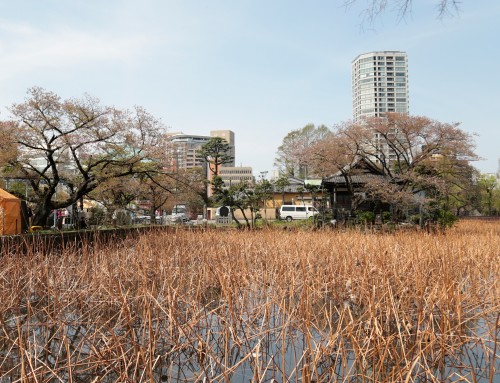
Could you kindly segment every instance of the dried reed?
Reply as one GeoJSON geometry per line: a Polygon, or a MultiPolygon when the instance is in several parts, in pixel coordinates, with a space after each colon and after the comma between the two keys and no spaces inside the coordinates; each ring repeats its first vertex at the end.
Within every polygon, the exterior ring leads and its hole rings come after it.
{"type": "Polygon", "coordinates": [[[500,223],[463,222],[445,234],[430,234],[422,232],[372,233],[328,231],[178,231],[174,233],[154,233],[108,245],[95,241],[94,246],[68,247],[57,253],[34,247],[26,254],[3,255],[0,276],[0,382],[195,382],[202,381],[249,382],[329,382],[334,381],[371,382],[498,381],[499,354],[500,264],[500,223]]]}

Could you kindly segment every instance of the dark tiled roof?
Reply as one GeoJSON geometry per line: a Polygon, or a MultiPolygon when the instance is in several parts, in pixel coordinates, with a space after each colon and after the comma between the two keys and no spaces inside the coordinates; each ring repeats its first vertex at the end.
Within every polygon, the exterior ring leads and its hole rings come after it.
{"type": "MultiPolygon", "coordinates": [[[[356,175],[351,175],[350,178],[352,183],[357,184],[364,184],[370,181],[378,179],[382,179],[386,176],[381,175],[371,174],[360,174],[356,175]]],[[[344,177],[339,175],[335,175],[324,179],[323,183],[328,184],[335,184],[339,185],[342,184],[346,184],[346,181],[344,177]]]]}

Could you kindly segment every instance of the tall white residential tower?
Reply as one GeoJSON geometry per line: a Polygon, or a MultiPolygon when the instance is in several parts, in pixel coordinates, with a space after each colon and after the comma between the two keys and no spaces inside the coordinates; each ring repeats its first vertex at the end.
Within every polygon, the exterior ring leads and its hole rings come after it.
{"type": "Polygon", "coordinates": [[[382,117],[388,112],[394,112],[408,114],[409,110],[408,81],[408,62],[406,53],[399,51],[378,51],[362,54],[355,58],[352,63],[352,84],[353,106],[353,115],[354,121],[358,121],[364,117],[382,117]]]}

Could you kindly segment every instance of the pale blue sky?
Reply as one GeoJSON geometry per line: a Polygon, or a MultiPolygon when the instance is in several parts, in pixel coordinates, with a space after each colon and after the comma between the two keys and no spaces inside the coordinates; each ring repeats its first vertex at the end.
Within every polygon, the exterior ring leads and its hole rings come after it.
{"type": "Polygon", "coordinates": [[[410,114],[424,115],[443,122],[461,122],[464,130],[476,134],[477,153],[486,160],[474,164],[483,172],[497,172],[500,153],[500,124],[497,112],[500,108],[500,0],[463,0],[460,16],[438,20],[434,0],[414,0],[413,12],[404,20],[399,20],[394,12],[388,11],[372,25],[362,24],[361,10],[366,1],[360,0],[357,6],[347,9],[342,6],[344,0],[176,0],[24,0],[8,1],[0,0],[0,119],[8,118],[7,106],[24,100],[28,88],[37,85],[65,97],[81,97],[85,92],[100,98],[102,103],[127,109],[140,104],[175,131],[208,136],[210,130],[229,129],[236,133],[236,164],[254,167],[254,173],[272,170],[276,150],[287,133],[311,123],[330,126],[351,119],[351,62],[358,54],[378,50],[401,50],[407,52],[409,61],[410,114]]]}

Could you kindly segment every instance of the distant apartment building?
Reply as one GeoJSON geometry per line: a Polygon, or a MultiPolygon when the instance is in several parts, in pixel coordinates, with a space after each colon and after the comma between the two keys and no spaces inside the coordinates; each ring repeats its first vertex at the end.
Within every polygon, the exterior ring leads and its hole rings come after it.
{"type": "Polygon", "coordinates": [[[244,182],[253,183],[254,181],[253,172],[252,167],[234,167],[222,166],[219,171],[219,175],[224,183],[225,186],[228,187],[244,182]]]}
{"type": "Polygon", "coordinates": [[[382,117],[389,112],[395,112],[405,114],[409,114],[408,69],[408,60],[406,52],[396,51],[376,51],[359,55],[352,61],[352,77],[353,117],[355,122],[359,122],[363,117],[382,117]]]}
{"type": "MultiPolygon", "coordinates": [[[[406,52],[396,51],[376,51],[359,55],[352,61],[352,81],[353,115],[354,121],[358,123],[368,117],[384,117],[388,113],[394,113],[409,114],[408,69],[408,60],[406,52]]],[[[390,161],[396,158],[395,152],[389,146],[385,139],[378,133],[374,132],[372,145],[390,161]]],[[[397,128],[391,134],[398,135],[397,128]]],[[[374,163],[379,161],[374,158],[374,163]]]]}
{"type": "MultiPolygon", "coordinates": [[[[231,153],[234,159],[235,154],[234,137],[234,133],[229,130],[220,130],[218,131],[211,131],[210,136],[198,135],[193,135],[181,133],[175,133],[169,134],[168,138],[166,158],[168,159],[169,167],[173,170],[185,170],[200,167],[205,168],[206,166],[204,159],[200,157],[198,153],[202,146],[213,137],[220,137],[225,139],[231,146],[231,153]]],[[[234,166],[234,160],[227,165],[234,166]]]]}
{"type": "Polygon", "coordinates": [[[199,156],[198,152],[204,143],[208,142],[210,136],[191,135],[179,133],[175,133],[168,137],[167,150],[166,156],[169,164],[172,169],[170,170],[185,170],[204,166],[204,159],[199,156]]]}
{"type": "MultiPolygon", "coordinates": [[[[228,188],[232,186],[237,185],[243,182],[246,182],[250,184],[254,184],[254,180],[252,167],[244,167],[240,166],[238,167],[234,166],[230,167],[226,166],[221,166],[218,171],[218,177],[220,177],[224,184],[224,188],[228,188]]],[[[208,181],[212,181],[214,175],[213,172],[213,166],[207,171],[207,177],[208,181]]],[[[207,193],[208,197],[213,196],[213,187],[209,184],[207,184],[207,193]]]]}

